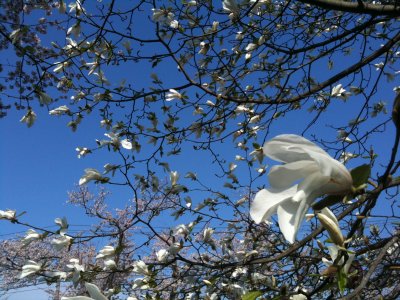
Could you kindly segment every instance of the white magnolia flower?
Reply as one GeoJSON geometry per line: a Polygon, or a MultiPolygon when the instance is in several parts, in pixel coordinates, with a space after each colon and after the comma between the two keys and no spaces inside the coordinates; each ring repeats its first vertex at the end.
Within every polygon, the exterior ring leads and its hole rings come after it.
{"type": "Polygon", "coordinates": [[[206,228],[203,233],[203,241],[206,243],[210,242],[211,240],[212,242],[212,234],[214,233],[214,229],[210,228],[206,228]]]}
{"type": "Polygon", "coordinates": [[[69,12],[75,12],[76,16],[78,16],[83,12],[85,12],[85,8],[82,5],[81,0],[76,0],[75,3],[71,3],[67,6],[70,8],[69,12]]]}
{"type": "Polygon", "coordinates": [[[78,38],[80,35],[81,31],[81,27],[80,22],[78,22],[76,23],[67,30],[67,35],[73,34],[76,37],[74,38],[78,38]]]}
{"type": "Polygon", "coordinates": [[[177,91],[174,89],[169,89],[169,93],[166,94],[166,96],[165,100],[167,101],[171,101],[175,99],[181,99],[183,98],[182,94],[181,94],[177,91]]]}
{"type": "Polygon", "coordinates": [[[350,159],[358,157],[358,155],[350,152],[342,152],[340,155],[339,160],[340,162],[345,163],[349,161],[350,159]]]}
{"type": "Polygon", "coordinates": [[[37,263],[36,262],[32,260],[28,260],[22,268],[22,271],[20,275],[20,279],[21,279],[37,272],[41,269],[42,265],[37,263]]]}
{"type": "Polygon", "coordinates": [[[66,280],[67,276],[67,273],[62,271],[45,271],[44,274],[44,276],[49,277],[51,277],[55,279],[61,279],[62,281],[66,280]]]}
{"type": "Polygon", "coordinates": [[[169,26],[174,29],[178,29],[179,27],[179,22],[177,20],[173,20],[171,21],[169,26]]]}
{"type": "Polygon", "coordinates": [[[140,289],[148,289],[149,287],[149,279],[145,277],[143,278],[136,278],[134,281],[132,288],[135,289],[139,288],[140,289]]]}
{"type": "Polygon", "coordinates": [[[123,148],[128,150],[132,150],[133,147],[132,142],[131,142],[127,139],[122,139],[120,143],[123,148]]]}
{"type": "MultiPolygon", "coordinates": [[[[328,250],[330,254],[331,260],[325,259],[327,258],[322,258],[322,262],[328,267],[333,266],[335,261],[337,258],[339,252],[339,248],[335,245],[331,245],[333,246],[328,246],[328,250]]],[[[344,257],[341,257],[337,265],[343,267],[343,270],[345,274],[347,274],[352,263],[355,257],[355,254],[350,253],[348,258],[346,262],[344,262],[344,257]]]]}
{"type": "Polygon", "coordinates": [[[172,21],[174,20],[174,15],[171,11],[164,9],[159,9],[153,8],[152,11],[153,11],[153,15],[152,17],[153,21],[158,22],[163,22],[168,24],[172,21]]]}
{"type": "Polygon", "coordinates": [[[175,229],[175,235],[177,235],[181,234],[185,236],[187,236],[190,232],[189,228],[185,225],[183,224],[178,225],[175,229]]]}
{"type": "Polygon", "coordinates": [[[222,6],[224,11],[230,13],[229,17],[231,18],[238,15],[240,12],[239,6],[236,0],[223,0],[222,6]]]}
{"type": "Polygon", "coordinates": [[[60,251],[66,247],[69,247],[72,241],[72,238],[68,236],[64,235],[60,235],[60,237],[56,239],[56,238],[51,241],[51,243],[56,250],[59,251],[60,251]]]}
{"type": "Polygon", "coordinates": [[[67,217],[62,217],[64,218],[57,218],[53,221],[60,227],[59,232],[60,235],[65,235],[69,226],[68,222],[66,218],[67,217]]]}
{"type": "Polygon", "coordinates": [[[103,177],[101,173],[97,170],[92,168],[88,168],[84,170],[85,172],[85,173],[81,178],[79,181],[79,185],[82,185],[94,180],[94,181],[105,182],[106,182],[110,179],[107,177],[103,177]]]}
{"type": "Polygon", "coordinates": [[[92,152],[91,151],[91,150],[85,147],[78,147],[75,149],[78,153],[77,157],[78,155],[78,159],[79,158],[83,157],[92,152]]]}
{"type": "Polygon", "coordinates": [[[112,176],[114,176],[115,172],[119,167],[120,166],[116,165],[113,164],[108,163],[104,165],[104,170],[103,174],[106,174],[110,172],[112,173],[112,176]]]}
{"type": "Polygon", "coordinates": [[[115,248],[112,246],[105,246],[104,248],[100,250],[98,256],[97,254],[96,259],[103,258],[109,258],[115,255],[115,248]]]}
{"type": "Polygon", "coordinates": [[[170,174],[170,178],[171,184],[172,186],[176,185],[179,178],[179,173],[176,171],[171,171],[170,174]]]}
{"type": "Polygon", "coordinates": [[[72,278],[72,282],[77,283],[81,277],[81,272],[84,272],[85,270],[84,266],[80,264],[78,259],[73,258],[71,259],[70,260],[70,264],[67,264],[66,266],[69,270],[73,271],[72,278]]]}
{"type": "Polygon", "coordinates": [[[238,40],[243,40],[245,36],[244,36],[243,32],[240,31],[236,33],[235,39],[238,40]]]}
{"type": "Polygon", "coordinates": [[[117,265],[114,259],[106,259],[108,260],[104,260],[104,270],[109,270],[116,269],[117,267],[117,265]]]}
{"type": "Polygon", "coordinates": [[[35,241],[41,238],[41,234],[37,233],[36,231],[32,229],[28,229],[26,233],[26,235],[22,240],[22,242],[24,245],[25,246],[29,244],[33,241],[35,241]]]}
{"type": "Polygon", "coordinates": [[[345,100],[352,94],[348,92],[342,87],[342,84],[338,84],[333,88],[331,92],[331,96],[334,97],[340,98],[345,100]]]}
{"type": "Polygon", "coordinates": [[[197,1],[193,0],[189,1],[188,1],[185,3],[183,3],[187,6],[196,6],[197,5],[197,1]]]}
{"type": "Polygon", "coordinates": [[[25,123],[27,124],[28,128],[32,126],[36,120],[37,119],[37,115],[36,114],[33,110],[29,109],[27,113],[21,118],[20,122],[25,123]]]}
{"type": "Polygon", "coordinates": [[[21,28],[19,28],[11,32],[11,35],[10,33],[9,37],[12,41],[12,44],[16,44],[17,40],[18,42],[22,35],[22,33],[21,28]]]}
{"type": "Polygon", "coordinates": [[[245,50],[249,52],[253,51],[254,50],[258,47],[258,45],[253,43],[249,43],[246,47],[245,50]]]}
{"type": "Polygon", "coordinates": [[[69,62],[57,62],[53,65],[55,65],[55,69],[54,67],[53,72],[58,73],[60,73],[64,71],[65,69],[69,64],[69,62]]]}
{"type": "Polygon", "coordinates": [[[384,62],[380,62],[373,65],[375,66],[377,71],[381,70],[382,68],[383,70],[384,64],[385,66],[384,62]]]}
{"type": "Polygon", "coordinates": [[[306,300],[308,299],[307,296],[306,296],[303,294],[297,294],[290,296],[290,300],[306,300]]]}
{"type": "Polygon", "coordinates": [[[352,178],[348,170],[339,162],[329,156],[326,152],[310,141],[300,136],[289,134],[280,135],[265,143],[263,151],[266,156],[278,161],[284,162],[285,164],[272,167],[268,175],[270,184],[270,188],[260,190],[256,195],[251,205],[250,214],[254,221],[257,223],[268,220],[273,214],[277,212],[279,225],[281,231],[288,242],[293,243],[302,221],[308,209],[315,199],[325,194],[345,194],[351,191],[352,187],[352,178]],[[300,183],[292,185],[295,182],[300,183]]]}
{"type": "Polygon", "coordinates": [[[168,258],[169,253],[168,250],[164,249],[159,250],[156,254],[157,260],[162,263],[166,262],[168,258]]]}
{"type": "Polygon", "coordinates": [[[136,260],[133,264],[133,272],[134,272],[138,274],[145,275],[149,275],[149,272],[148,267],[145,262],[144,262],[141,260],[137,261],[136,260]]]}
{"type": "Polygon", "coordinates": [[[62,105],[64,106],[61,106],[55,109],[49,111],[50,116],[51,115],[55,115],[59,116],[61,115],[68,114],[70,113],[70,109],[65,105],[62,105]]]}
{"type": "Polygon", "coordinates": [[[0,220],[3,219],[10,220],[15,219],[16,215],[16,211],[14,210],[5,210],[7,211],[0,210],[0,220]]]}
{"type": "Polygon", "coordinates": [[[91,297],[84,296],[66,297],[62,297],[61,300],[107,300],[109,299],[105,296],[103,294],[97,286],[93,284],[89,283],[85,283],[85,286],[90,296],[91,297]]]}
{"type": "Polygon", "coordinates": [[[52,98],[47,94],[41,91],[38,91],[37,94],[39,98],[39,102],[44,105],[47,105],[51,103],[52,102],[52,98]]]}
{"type": "MultiPolygon", "coordinates": [[[[118,134],[113,132],[111,132],[103,134],[111,140],[103,140],[99,141],[97,140],[101,147],[102,146],[107,145],[111,145],[115,148],[113,149],[116,150],[120,148],[120,146],[125,149],[130,150],[132,150],[133,146],[132,142],[127,139],[120,140],[120,138],[118,134]]],[[[104,121],[103,119],[102,123],[104,121]]]]}
{"type": "Polygon", "coordinates": [[[184,247],[178,242],[174,242],[176,243],[171,244],[168,250],[169,253],[174,256],[175,255],[184,247]]]}
{"type": "Polygon", "coordinates": [[[200,49],[198,53],[204,55],[206,55],[210,47],[209,43],[203,41],[201,42],[200,43],[200,49]]]}

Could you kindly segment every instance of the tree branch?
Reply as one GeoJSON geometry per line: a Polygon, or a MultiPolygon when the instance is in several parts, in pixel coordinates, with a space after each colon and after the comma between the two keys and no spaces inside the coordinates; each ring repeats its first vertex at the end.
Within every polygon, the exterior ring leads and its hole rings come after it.
{"type": "Polygon", "coordinates": [[[366,14],[378,16],[391,16],[395,17],[400,16],[400,6],[396,5],[381,5],[375,4],[365,3],[361,1],[353,2],[347,2],[340,0],[298,0],[298,1],[312,5],[314,5],[326,9],[362,14],[366,14]]]}

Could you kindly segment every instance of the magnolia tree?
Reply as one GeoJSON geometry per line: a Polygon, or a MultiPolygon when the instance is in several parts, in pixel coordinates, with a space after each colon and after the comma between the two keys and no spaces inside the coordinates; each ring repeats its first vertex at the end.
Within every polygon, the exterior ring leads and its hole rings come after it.
{"type": "Polygon", "coordinates": [[[109,154],[103,169],[96,166],[83,170],[77,189],[69,194],[69,202],[82,208],[94,225],[88,230],[70,231],[67,218],[56,218],[57,231],[24,222],[24,216],[10,208],[1,208],[0,219],[28,227],[25,235],[2,243],[0,261],[2,290],[47,282],[57,298],[68,299],[269,299],[394,299],[400,296],[398,210],[399,162],[397,152],[400,135],[400,98],[396,98],[400,51],[399,8],[396,1],[273,0],[175,1],[39,1],[1,1],[0,43],[2,52],[15,62],[2,66],[0,115],[4,117],[11,108],[20,111],[22,124],[31,127],[45,113],[59,117],[74,132],[84,123],[94,119],[105,135],[76,148],[79,158],[104,152],[109,154]],[[112,207],[113,200],[107,191],[122,186],[129,189],[130,201],[118,208],[112,207]],[[159,224],[171,224],[160,229],[159,224]]]}

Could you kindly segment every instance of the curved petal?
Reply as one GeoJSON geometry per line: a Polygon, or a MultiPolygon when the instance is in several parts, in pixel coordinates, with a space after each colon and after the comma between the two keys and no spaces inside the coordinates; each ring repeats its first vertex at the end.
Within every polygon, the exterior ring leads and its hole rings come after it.
{"type": "Polygon", "coordinates": [[[278,216],[278,220],[279,226],[286,240],[290,243],[294,243],[298,231],[306,213],[310,205],[306,201],[302,201],[299,203],[290,200],[284,202],[279,205],[277,210],[278,216]]]}
{"type": "Polygon", "coordinates": [[[86,282],[85,285],[86,288],[91,297],[95,300],[108,300],[107,297],[106,297],[102,294],[100,290],[96,285],[89,283],[86,282]]]}
{"type": "Polygon", "coordinates": [[[327,247],[331,258],[333,262],[335,260],[336,260],[338,253],[338,247],[335,245],[331,245],[333,246],[329,246],[327,247]]]}
{"type": "Polygon", "coordinates": [[[297,189],[297,185],[284,190],[268,189],[263,189],[258,192],[255,197],[251,204],[250,211],[250,215],[253,220],[258,224],[270,218],[271,215],[275,213],[277,209],[277,205],[289,199],[296,193],[297,189]]]}
{"type": "Polygon", "coordinates": [[[294,217],[297,212],[298,206],[298,204],[290,200],[285,202],[278,206],[277,210],[279,227],[286,240],[290,243],[294,243],[295,239],[298,230],[298,226],[297,229],[294,222],[294,217]]]}
{"type": "Polygon", "coordinates": [[[298,161],[289,163],[283,165],[273,166],[270,170],[268,177],[270,184],[274,188],[282,189],[292,186],[295,181],[299,180],[308,176],[313,173],[318,171],[318,166],[315,162],[307,160],[298,161]]]}
{"type": "Polygon", "coordinates": [[[279,135],[264,144],[263,149],[264,154],[269,157],[275,160],[288,163],[297,161],[302,160],[311,160],[310,152],[318,153],[325,156],[330,157],[327,153],[315,144],[308,140],[300,136],[291,134],[282,134],[284,135],[279,135]]]}
{"type": "Polygon", "coordinates": [[[330,177],[322,175],[320,172],[314,172],[305,178],[298,186],[298,191],[292,199],[296,202],[306,201],[310,205],[314,199],[326,193],[325,187],[330,180],[330,177]]]}

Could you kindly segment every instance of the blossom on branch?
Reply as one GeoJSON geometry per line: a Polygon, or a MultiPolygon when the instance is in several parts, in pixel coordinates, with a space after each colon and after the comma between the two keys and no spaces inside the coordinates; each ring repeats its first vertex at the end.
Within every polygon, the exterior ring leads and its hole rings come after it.
{"type": "Polygon", "coordinates": [[[22,271],[20,275],[20,279],[21,279],[37,272],[41,269],[42,265],[37,263],[36,262],[32,260],[28,260],[22,268],[22,271]]]}
{"type": "Polygon", "coordinates": [[[269,220],[272,215],[277,212],[279,226],[286,240],[291,243],[294,242],[301,223],[308,209],[316,198],[326,194],[331,194],[344,195],[351,192],[353,183],[352,178],[349,172],[341,163],[329,156],[326,152],[316,145],[308,140],[300,136],[289,134],[280,135],[265,143],[263,149],[263,154],[285,164],[272,167],[268,175],[270,184],[270,188],[260,190],[256,195],[251,205],[250,211],[250,215],[256,223],[269,220]]]}
{"type": "Polygon", "coordinates": [[[85,173],[81,178],[79,181],[79,185],[82,185],[94,180],[95,181],[104,183],[109,181],[109,178],[107,177],[103,177],[99,171],[95,169],[91,168],[84,169],[85,173]]]}
{"type": "Polygon", "coordinates": [[[0,210],[0,220],[2,219],[11,220],[15,219],[16,215],[16,211],[14,210],[5,210],[7,211],[0,210]]]}

